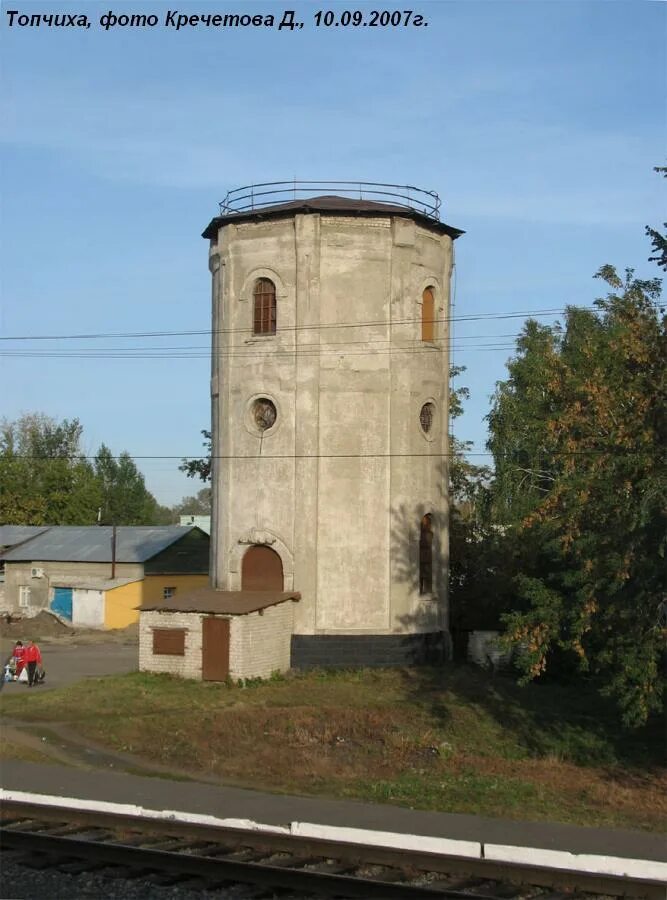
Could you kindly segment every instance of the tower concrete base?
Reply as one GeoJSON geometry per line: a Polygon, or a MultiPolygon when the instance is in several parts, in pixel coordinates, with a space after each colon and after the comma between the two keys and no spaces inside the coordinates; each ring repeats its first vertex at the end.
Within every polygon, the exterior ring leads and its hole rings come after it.
{"type": "Polygon", "coordinates": [[[451,642],[449,634],[445,632],[399,635],[291,635],[291,667],[296,669],[377,667],[428,665],[439,664],[451,658],[451,642]]]}

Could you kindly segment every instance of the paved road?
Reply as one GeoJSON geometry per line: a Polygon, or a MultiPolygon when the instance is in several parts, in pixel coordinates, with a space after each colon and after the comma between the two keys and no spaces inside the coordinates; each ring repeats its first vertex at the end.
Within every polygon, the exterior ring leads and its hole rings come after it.
{"type": "MultiPolygon", "coordinates": [[[[138,646],[134,644],[123,644],[119,642],[75,644],[44,643],[40,642],[46,678],[40,690],[54,689],[90,677],[99,677],[107,675],[127,673],[138,669],[138,646]]],[[[27,690],[24,684],[11,682],[4,684],[4,689],[11,693],[27,690]]]]}
{"type": "Polygon", "coordinates": [[[667,861],[667,845],[663,835],[619,830],[588,828],[548,822],[532,823],[509,821],[457,814],[418,811],[392,806],[353,801],[271,794],[240,788],[179,781],[102,770],[88,771],[67,766],[34,764],[16,760],[3,760],[1,778],[2,788],[68,797],[136,804],[149,808],[205,813],[220,817],[247,818],[263,823],[282,825],[298,821],[467,840],[662,861],[667,861]]]}

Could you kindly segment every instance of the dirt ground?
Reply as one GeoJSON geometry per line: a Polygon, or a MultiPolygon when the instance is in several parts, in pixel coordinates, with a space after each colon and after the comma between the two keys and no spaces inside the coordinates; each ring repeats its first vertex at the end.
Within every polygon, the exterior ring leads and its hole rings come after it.
{"type": "Polygon", "coordinates": [[[0,619],[0,639],[3,643],[7,640],[13,644],[16,640],[56,641],[67,643],[74,639],[76,643],[138,643],[138,622],[123,629],[104,630],[73,626],[65,623],[49,612],[43,611],[34,617],[18,619],[14,616],[9,624],[5,618],[0,619]]]}

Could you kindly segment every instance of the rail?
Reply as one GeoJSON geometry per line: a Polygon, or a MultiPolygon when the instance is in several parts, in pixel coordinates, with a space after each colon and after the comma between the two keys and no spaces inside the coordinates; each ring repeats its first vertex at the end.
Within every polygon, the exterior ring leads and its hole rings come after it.
{"type": "Polygon", "coordinates": [[[82,860],[82,871],[102,865],[172,876],[179,881],[184,874],[216,884],[233,882],[337,896],[408,900],[424,897],[458,900],[503,900],[522,897],[526,886],[531,900],[569,900],[574,890],[582,900],[596,900],[595,896],[665,900],[665,883],[643,878],[610,876],[587,872],[436,854],[432,852],[356,844],[272,832],[230,828],[182,821],[173,818],[157,819],[92,810],[49,806],[5,800],[1,814],[0,841],[1,851],[41,858],[44,865],[58,866],[60,861],[82,860]]]}
{"type": "Polygon", "coordinates": [[[440,221],[441,200],[437,193],[408,185],[354,181],[305,181],[296,180],[253,184],[237,188],[228,192],[224,200],[219,203],[220,215],[224,216],[265,209],[282,204],[324,195],[356,200],[381,202],[415,211],[435,221],[440,221]]]}

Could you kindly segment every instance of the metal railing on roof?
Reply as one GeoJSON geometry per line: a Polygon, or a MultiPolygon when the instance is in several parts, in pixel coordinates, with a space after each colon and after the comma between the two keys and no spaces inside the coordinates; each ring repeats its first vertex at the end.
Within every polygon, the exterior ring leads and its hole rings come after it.
{"type": "Polygon", "coordinates": [[[416,211],[436,221],[440,220],[441,201],[437,193],[412,186],[380,183],[347,181],[311,181],[294,180],[288,181],[254,184],[238,188],[228,192],[225,198],[219,205],[221,216],[261,210],[289,202],[308,199],[324,195],[360,200],[380,202],[416,211]]]}

